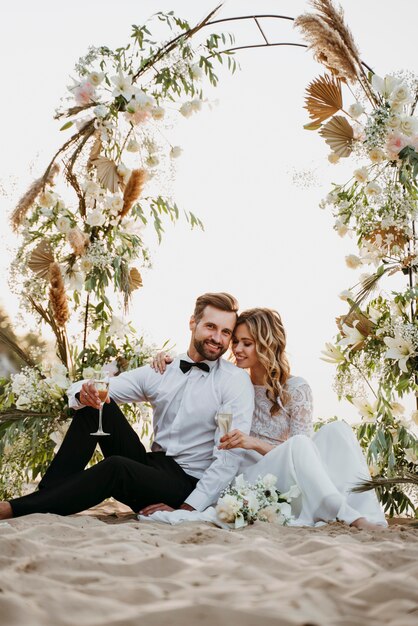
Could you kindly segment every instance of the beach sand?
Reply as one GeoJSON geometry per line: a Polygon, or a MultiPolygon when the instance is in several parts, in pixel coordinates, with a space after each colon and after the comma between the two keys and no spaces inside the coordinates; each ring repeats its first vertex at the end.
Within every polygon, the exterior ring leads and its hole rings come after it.
{"type": "Polygon", "coordinates": [[[297,625],[314,626],[418,626],[418,530],[406,524],[393,526],[379,533],[359,531],[337,523],[318,528],[287,528],[259,522],[240,531],[223,530],[205,523],[188,523],[173,527],[153,522],[139,522],[117,505],[109,503],[83,514],[69,517],[36,514],[0,523],[0,626],[57,626],[66,625],[89,626],[210,626],[297,625]]]}

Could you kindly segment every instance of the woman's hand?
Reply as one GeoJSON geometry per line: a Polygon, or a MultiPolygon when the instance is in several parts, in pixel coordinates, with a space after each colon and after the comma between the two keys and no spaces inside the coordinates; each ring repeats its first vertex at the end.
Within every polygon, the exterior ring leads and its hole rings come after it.
{"type": "Polygon", "coordinates": [[[255,438],[251,437],[250,435],[246,434],[239,430],[235,429],[222,436],[220,439],[220,445],[217,447],[220,449],[231,449],[235,448],[252,449],[254,448],[255,438]]]}
{"type": "MultiPolygon", "coordinates": [[[[94,384],[94,382],[90,381],[83,384],[79,393],[79,402],[85,406],[90,406],[96,409],[100,409],[101,403],[98,392],[94,384]]],[[[109,393],[106,398],[105,403],[110,403],[109,393]]]]}
{"type": "Polygon", "coordinates": [[[164,373],[168,364],[172,363],[173,359],[168,353],[164,352],[159,352],[153,359],[152,363],[150,364],[151,368],[158,372],[162,375],[164,373]]]}

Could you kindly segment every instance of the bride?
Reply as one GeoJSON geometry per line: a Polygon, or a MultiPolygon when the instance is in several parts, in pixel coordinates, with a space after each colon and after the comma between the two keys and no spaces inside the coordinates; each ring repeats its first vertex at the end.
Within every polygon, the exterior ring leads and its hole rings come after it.
{"type": "MultiPolygon", "coordinates": [[[[351,428],[345,422],[337,421],[322,426],[318,432],[313,434],[312,422],[313,406],[311,388],[303,378],[291,375],[286,353],[286,336],[280,316],[276,311],[265,308],[255,308],[243,312],[238,318],[232,341],[232,350],[238,367],[248,369],[255,389],[255,408],[250,435],[237,430],[232,430],[220,439],[220,449],[243,448],[243,452],[240,470],[246,480],[252,482],[270,472],[277,476],[277,490],[285,493],[294,483],[299,486],[301,494],[292,504],[292,514],[296,517],[295,525],[313,525],[317,522],[339,520],[360,529],[376,529],[387,525],[385,518],[374,491],[353,494],[350,489],[361,481],[370,479],[368,468],[359,444],[351,428]]],[[[163,370],[170,358],[161,353],[154,363],[156,369],[163,370]]]]}

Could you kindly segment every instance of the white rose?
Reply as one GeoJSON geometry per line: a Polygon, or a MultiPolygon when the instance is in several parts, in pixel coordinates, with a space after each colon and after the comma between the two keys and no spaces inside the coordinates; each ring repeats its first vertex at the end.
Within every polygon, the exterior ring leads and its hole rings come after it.
{"type": "Polygon", "coordinates": [[[269,473],[270,474],[266,474],[262,479],[262,482],[265,488],[268,489],[274,489],[276,485],[277,481],[277,477],[273,474],[269,473]]]}
{"type": "Polygon", "coordinates": [[[160,120],[164,118],[165,114],[165,109],[159,106],[156,106],[151,109],[151,113],[152,117],[156,120],[160,120]]]}
{"type": "Polygon", "coordinates": [[[392,115],[388,121],[387,126],[388,124],[388,127],[395,130],[395,129],[399,129],[400,125],[400,117],[397,115],[392,115]]]}
{"type": "Polygon", "coordinates": [[[121,339],[129,332],[129,323],[123,321],[123,319],[117,316],[112,315],[111,322],[109,328],[109,333],[116,336],[121,339]]]}
{"type": "Polygon", "coordinates": [[[235,520],[236,514],[240,510],[240,505],[237,499],[230,495],[226,495],[219,499],[216,508],[216,512],[220,520],[227,523],[231,523],[235,520]]]}
{"type": "Polygon", "coordinates": [[[274,506],[269,506],[262,509],[258,512],[258,518],[261,522],[262,521],[270,523],[273,523],[277,521],[277,514],[276,507],[274,506]]]}
{"type": "Polygon", "coordinates": [[[362,183],[366,182],[368,178],[368,169],[365,167],[357,169],[356,169],[353,174],[354,177],[357,182],[362,183]]]}
{"type": "Polygon", "coordinates": [[[203,76],[203,70],[197,63],[190,66],[190,71],[193,79],[196,80],[200,80],[203,76]]]}
{"type": "Polygon", "coordinates": [[[128,143],[126,147],[126,150],[129,152],[134,153],[140,151],[140,144],[135,140],[137,139],[131,139],[128,143]]]}
{"type": "Polygon", "coordinates": [[[66,217],[61,217],[57,219],[56,224],[57,229],[62,233],[67,234],[71,229],[71,224],[70,220],[66,217]]]}
{"type": "Polygon", "coordinates": [[[345,257],[345,261],[348,268],[352,269],[356,269],[360,266],[362,265],[362,260],[357,256],[353,254],[352,254],[345,257]]]}
{"type": "Polygon", "coordinates": [[[400,125],[399,125],[401,132],[409,136],[415,134],[418,130],[418,118],[411,116],[401,116],[400,121],[400,125]]]}
{"type": "Polygon", "coordinates": [[[105,223],[106,219],[106,218],[105,214],[100,210],[102,209],[95,209],[91,211],[90,211],[87,217],[86,222],[88,224],[93,227],[96,226],[101,226],[105,223]]]}
{"type": "Polygon", "coordinates": [[[247,506],[250,512],[250,514],[254,515],[259,510],[260,506],[257,496],[255,493],[250,491],[245,495],[245,499],[247,503],[247,506]]]}
{"type": "Polygon", "coordinates": [[[92,269],[93,265],[91,261],[85,257],[84,257],[80,259],[80,270],[85,274],[86,274],[92,269]]]}
{"type": "Polygon", "coordinates": [[[103,81],[104,77],[104,73],[95,71],[94,71],[89,74],[87,79],[89,83],[90,83],[95,87],[97,87],[103,81]]]}
{"type": "Polygon", "coordinates": [[[97,105],[93,110],[93,111],[97,118],[103,119],[108,113],[108,109],[105,105],[101,104],[102,105],[97,105]]]}
{"type": "Polygon", "coordinates": [[[348,109],[348,112],[351,117],[355,119],[359,118],[361,114],[363,114],[365,110],[362,104],[358,102],[354,102],[356,103],[351,104],[348,109]]]}
{"type": "Polygon", "coordinates": [[[180,114],[187,118],[191,116],[193,112],[193,110],[192,106],[190,102],[186,102],[182,104],[179,110],[180,114]]]}
{"type": "Polygon", "coordinates": [[[331,164],[335,164],[339,162],[340,158],[340,156],[334,152],[331,152],[328,156],[328,160],[331,164]]]}
{"type": "Polygon", "coordinates": [[[83,369],[82,372],[83,379],[87,379],[86,380],[94,377],[96,373],[96,370],[92,367],[87,367],[83,369]]]}
{"type": "Polygon", "coordinates": [[[118,195],[113,195],[112,197],[108,198],[107,203],[106,203],[109,210],[112,215],[118,215],[121,211],[123,207],[124,202],[122,197],[118,195]]]}
{"type": "Polygon", "coordinates": [[[369,183],[368,183],[365,189],[366,193],[371,196],[375,196],[380,194],[382,190],[381,191],[381,187],[375,182],[373,181],[369,183]]]}
{"type": "Polygon", "coordinates": [[[368,154],[369,157],[373,164],[374,163],[378,163],[382,162],[385,158],[385,154],[383,150],[379,148],[372,148],[368,154]]]}
{"type": "Polygon", "coordinates": [[[180,157],[183,151],[181,147],[179,146],[173,146],[170,151],[170,157],[174,159],[180,157]]]}
{"type": "Polygon", "coordinates": [[[412,102],[412,98],[411,93],[408,88],[406,84],[400,84],[395,87],[390,95],[390,101],[398,106],[406,104],[412,102]]]}

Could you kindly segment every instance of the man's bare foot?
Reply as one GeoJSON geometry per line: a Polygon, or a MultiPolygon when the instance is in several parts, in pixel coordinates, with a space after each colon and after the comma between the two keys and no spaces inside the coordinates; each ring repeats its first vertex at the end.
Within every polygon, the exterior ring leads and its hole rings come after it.
{"type": "Polygon", "coordinates": [[[0,520],[12,518],[13,517],[13,513],[11,505],[7,502],[0,502],[0,520]]]}
{"type": "Polygon", "coordinates": [[[370,522],[368,522],[366,518],[362,517],[356,520],[349,525],[353,527],[357,528],[361,530],[375,530],[380,531],[384,530],[384,526],[370,522]]]}

